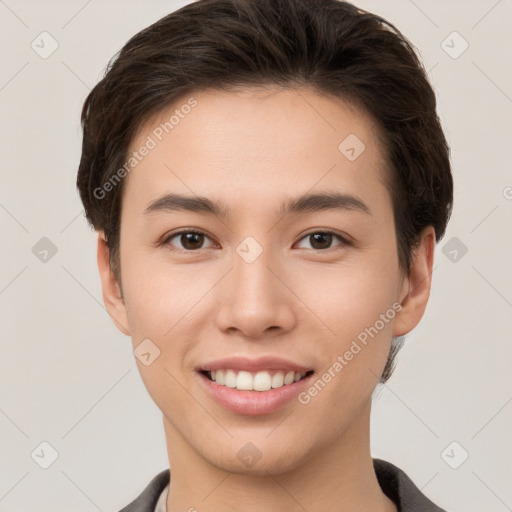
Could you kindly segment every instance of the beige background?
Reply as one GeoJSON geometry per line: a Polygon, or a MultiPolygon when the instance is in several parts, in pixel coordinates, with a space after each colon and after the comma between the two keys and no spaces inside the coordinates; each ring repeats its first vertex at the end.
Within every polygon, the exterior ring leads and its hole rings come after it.
{"type": "MultiPolygon", "coordinates": [[[[160,414],[145,390],[136,367],[129,340],[117,331],[103,307],[95,258],[95,236],[86,224],[74,185],[81,146],[80,107],[88,91],[101,77],[107,61],[133,34],[188,1],[0,0],[0,109],[1,173],[0,206],[1,245],[0,288],[0,512],[116,511],[133,499],[156,473],[168,466],[160,414]],[[59,43],[56,51],[44,60],[30,45],[45,30],[59,43]],[[43,262],[31,250],[43,236],[51,240],[57,251],[43,262]],[[51,457],[51,448],[41,442],[49,443],[59,456],[47,470],[39,466],[51,457]]],[[[438,95],[440,115],[451,147],[456,190],[454,213],[446,236],[437,249],[431,300],[424,321],[408,338],[394,376],[374,399],[372,454],[398,464],[433,501],[452,512],[499,512],[511,510],[512,398],[511,372],[512,280],[510,266],[512,247],[512,182],[511,163],[512,129],[512,2],[508,0],[455,1],[397,0],[385,2],[362,0],[355,3],[392,21],[418,48],[438,95]],[[460,463],[466,450],[470,456],[457,470],[450,467],[460,463]],[[470,46],[456,59],[464,44],[455,30],[470,46]]]]}

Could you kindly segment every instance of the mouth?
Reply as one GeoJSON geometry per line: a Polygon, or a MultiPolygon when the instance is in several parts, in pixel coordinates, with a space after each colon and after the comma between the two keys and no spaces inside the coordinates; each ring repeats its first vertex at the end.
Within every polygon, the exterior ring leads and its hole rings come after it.
{"type": "Polygon", "coordinates": [[[246,370],[222,369],[218,368],[214,370],[198,370],[199,381],[206,394],[224,408],[236,414],[249,416],[270,414],[278,411],[288,404],[293,403],[293,399],[311,383],[314,373],[313,369],[299,372],[290,370],[260,370],[252,372],[246,370]]]}
{"type": "Polygon", "coordinates": [[[289,404],[312,382],[315,371],[309,366],[287,359],[275,356],[269,354],[258,358],[235,356],[208,362],[196,368],[196,374],[199,378],[199,384],[207,395],[224,408],[234,413],[244,415],[261,415],[270,414],[278,411],[289,404]]]}
{"type": "Polygon", "coordinates": [[[216,383],[217,385],[239,390],[240,391],[250,391],[263,392],[288,386],[307,378],[315,372],[311,370],[299,372],[290,370],[268,370],[253,372],[243,370],[225,369],[219,369],[215,370],[199,370],[199,372],[211,381],[216,383]]]}

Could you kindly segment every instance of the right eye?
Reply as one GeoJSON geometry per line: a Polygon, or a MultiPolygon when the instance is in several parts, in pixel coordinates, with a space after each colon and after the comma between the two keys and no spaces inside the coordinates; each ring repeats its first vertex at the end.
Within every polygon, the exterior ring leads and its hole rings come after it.
{"type": "Polygon", "coordinates": [[[176,247],[176,245],[172,243],[172,240],[176,239],[180,245],[177,248],[183,251],[197,252],[199,249],[203,249],[203,245],[206,239],[212,240],[204,232],[195,230],[183,230],[172,234],[164,239],[161,244],[163,246],[169,246],[176,247]]]}

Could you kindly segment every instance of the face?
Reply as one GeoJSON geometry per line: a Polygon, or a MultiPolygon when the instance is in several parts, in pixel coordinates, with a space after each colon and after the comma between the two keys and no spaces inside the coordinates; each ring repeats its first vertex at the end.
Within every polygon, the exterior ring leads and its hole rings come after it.
{"type": "Polygon", "coordinates": [[[399,267],[391,197],[385,183],[387,175],[377,127],[371,119],[351,105],[310,91],[273,88],[264,90],[248,89],[230,92],[203,91],[182,100],[150,121],[139,133],[130,150],[145,154],[124,180],[120,245],[122,301],[106,262],[105,244],[100,240],[98,252],[105,302],[118,327],[132,337],[137,363],[148,392],[162,412],[168,443],[186,447],[199,460],[232,472],[259,474],[289,471],[366,430],[371,397],[387,359],[393,335],[404,335],[420,320],[428,295],[433,239],[432,229],[427,231],[416,251],[410,276],[404,276],[399,267]],[[161,129],[176,110],[180,111],[171,128],[161,129]],[[246,456],[260,458],[255,465],[246,456]]]}

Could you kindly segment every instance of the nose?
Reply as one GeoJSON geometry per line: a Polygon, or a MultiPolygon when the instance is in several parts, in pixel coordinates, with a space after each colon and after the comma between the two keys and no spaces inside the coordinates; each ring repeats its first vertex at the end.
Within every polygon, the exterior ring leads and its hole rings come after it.
{"type": "Polygon", "coordinates": [[[233,267],[226,279],[222,289],[221,305],[217,310],[217,316],[216,321],[219,328],[225,332],[230,331],[236,331],[248,338],[255,339],[266,337],[273,332],[272,337],[293,329],[296,323],[296,314],[294,306],[294,295],[287,286],[285,273],[275,259],[271,261],[264,250],[255,261],[246,260],[234,252],[233,267]]]}

